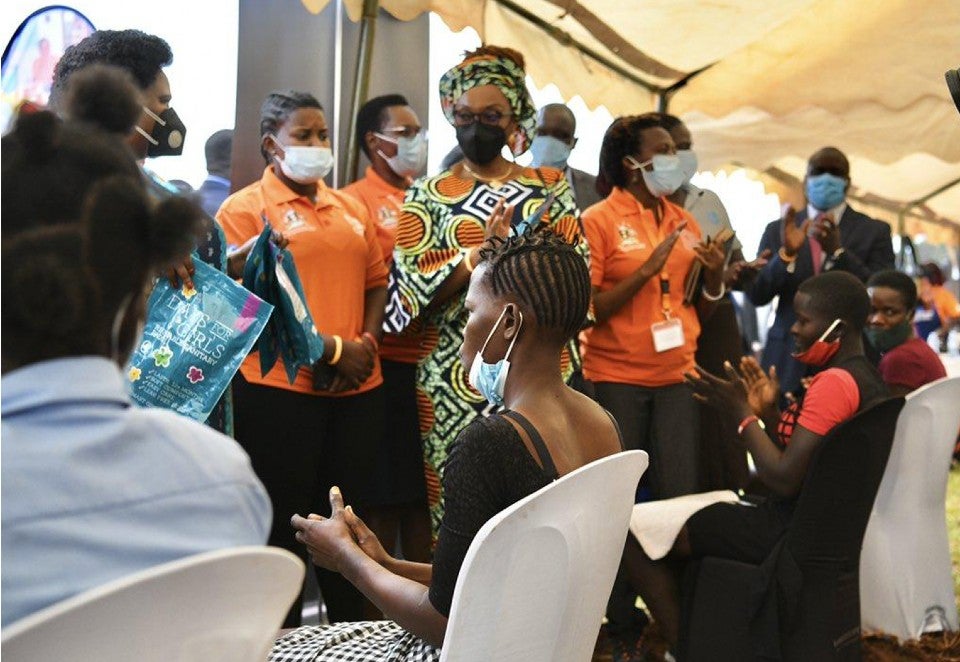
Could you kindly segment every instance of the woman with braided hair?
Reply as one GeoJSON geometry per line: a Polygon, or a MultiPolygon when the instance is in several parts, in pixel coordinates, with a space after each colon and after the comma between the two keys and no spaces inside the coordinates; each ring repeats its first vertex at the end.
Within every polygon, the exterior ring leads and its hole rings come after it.
{"type": "MultiPolygon", "coordinates": [[[[444,511],[439,476],[451,440],[477,416],[499,406],[470,386],[467,366],[460,362],[458,350],[467,316],[464,297],[471,272],[479,260],[479,247],[486,238],[506,236],[516,226],[539,210],[538,221],[576,245],[586,263],[588,255],[573,194],[561,170],[550,168],[525,168],[501,156],[504,145],[516,156],[528,150],[536,125],[535,108],[525,84],[523,55],[511,49],[487,45],[465,55],[465,60],[445,73],[438,84],[445,117],[455,129],[463,158],[436,176],[419,179],[408,191],[398,224],[392,287],[386,322],[393,329],[420,336],[425,355],[419,362],[417,379],[419,414],[434,536],[444,511]]],[[[580,366],[574,343],[560,356],[566,379],[580,366]]]]}
{"type": "Polygon", "coordinates": [[[294,516],[291,522],[316,563],[344,575],[392,620],[299,628],[277,641],[270,659],[275,662],[299,660],[438,660],[458,574],[472,540],[488,518],[560,477],[588,463],[621,450],[619,432],[611,416],[590,399],[565,385],[560,368],[560,354],[581,326],[590,302],[589,272],[577,248],[546,229],[488,243],[480,252],[464,303],[468,316],[459,353],[463,365],[473,366],[470,379],[479,392],[502,399],[504,410],[488,417],[477,417],[455,437],[443,476],[446,505],[432,566],[393,559],[354,512],[336,487],[330,492],[331,518],[294,516]]]}

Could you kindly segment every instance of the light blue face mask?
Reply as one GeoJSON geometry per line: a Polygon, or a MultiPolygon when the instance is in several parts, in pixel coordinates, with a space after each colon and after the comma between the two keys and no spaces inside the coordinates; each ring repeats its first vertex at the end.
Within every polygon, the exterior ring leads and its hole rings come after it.
{"type": "Polygon", "coordinates": [[[543,166],[552,167],[560,169],[565,169],[572,149],[570,145],[552,136],[538,135],[532,140],[530,148],[532,159],[531,165],[535,168],[543,166]]]}
{"type": "Polygon", "coordinates": [[[495,406],[501,406],[504,401],[505,386],[510,366],[509,357],[515,344],[523,322],[522,313],[518,312],[518,326],[515,334],[503,358],[494,364],[484,362],[482,356],[487,346],[504,317],[506,313],[506,306],[495,323],[482,347],[475,356],[468,375],[468,379],[471,385],[486,398],[489,403],[495,406]]]}
{"type": "Polygon", "coordinates": [[[680,163],[677,155],[657,154],[648,161],[640,163],[632,156],[626,156],[634,168],[640,170],[645,184],[649,192],[656,197],[663,197],[673,194],[684,182],[684,173],[680,168],[680,163]],[[645,165],[652,165],[653,170],[646,170],[645,165]]]}
{"type": "Polygon", "coordinates": [[[685,149],[675,152],[679,162],[679,167],[684,175],[683,186],[689,183],[698,170],[698,159],[696,153],[691,149],[685,149]]]}
{"type": "Polygon", "coordinates": [[[847,180],[828,173],[807,177],[805,187],[807,200],[813,207],[821,211],[827,211],[839,205],[844,201],[847,184],[847,180]]]}

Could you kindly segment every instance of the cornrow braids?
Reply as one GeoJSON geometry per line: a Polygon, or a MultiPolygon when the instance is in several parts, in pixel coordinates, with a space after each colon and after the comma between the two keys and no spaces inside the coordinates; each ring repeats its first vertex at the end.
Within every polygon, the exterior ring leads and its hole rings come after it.
{"type": "Polygon", "coordinates": [[[541,226],[505,239],[495,239],[480,251],[480,258],[487,266],[482,278],[489,280],[493,293],[498,296],[509,294],[517,296],[535,315],[541,327],[556,330],[563,335],[565,340],[573,337],[582,328],[587,317],[591,296],[591,287],[589,271],[583,258],[570,243],[547,227],[541,226]]]}
{"type": "Polygon", "coordinates": [[[315,108],[323,111],[322,105],[314,96],[308,93],[292,90],[285,91],[274,91],[267,95],[261,107],[260,120],[261,153],[267,163],[272,159],[262,144],[262,138],[267,135],[275,135],[279,128],[289,117],[295,111],[302,108],[315,108]]]}

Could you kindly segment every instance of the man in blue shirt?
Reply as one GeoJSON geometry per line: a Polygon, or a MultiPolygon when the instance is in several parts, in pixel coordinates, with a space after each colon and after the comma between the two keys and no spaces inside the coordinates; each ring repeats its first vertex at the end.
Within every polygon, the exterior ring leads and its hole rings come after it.
{"type": "Polygon", "coordinates": [[[230,176],[233,130],[229,129],[222,129],[212,134],[205,143],[205,155],[208,175],[197,191],[201,206],[208,215],[215,217],[218,210],[230,192],[230,176]]]}

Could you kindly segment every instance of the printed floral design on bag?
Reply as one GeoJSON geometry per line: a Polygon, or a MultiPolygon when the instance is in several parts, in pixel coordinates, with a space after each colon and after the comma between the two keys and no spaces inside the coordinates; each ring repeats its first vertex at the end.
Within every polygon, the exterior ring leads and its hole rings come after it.
{"type": "Polygon", "coordinates": [[[147,306],[147,317],[142,337],[127,366],[128,388],[132,400],[138,405],[170,409],[199,421],[206,421],[269,319],[274,309],[220,271],[202,262],[195,262],[194,289],[188,290],[171,286],[167,278],[156,281],[147,306]]]}
{"type": "Polygon", "coordinates": [[[171,358],[173,358],[174,354],[170,348],[166,346],[163,346],[156,350],[153,355],[156,367],[169,367],[171,358]]]}

